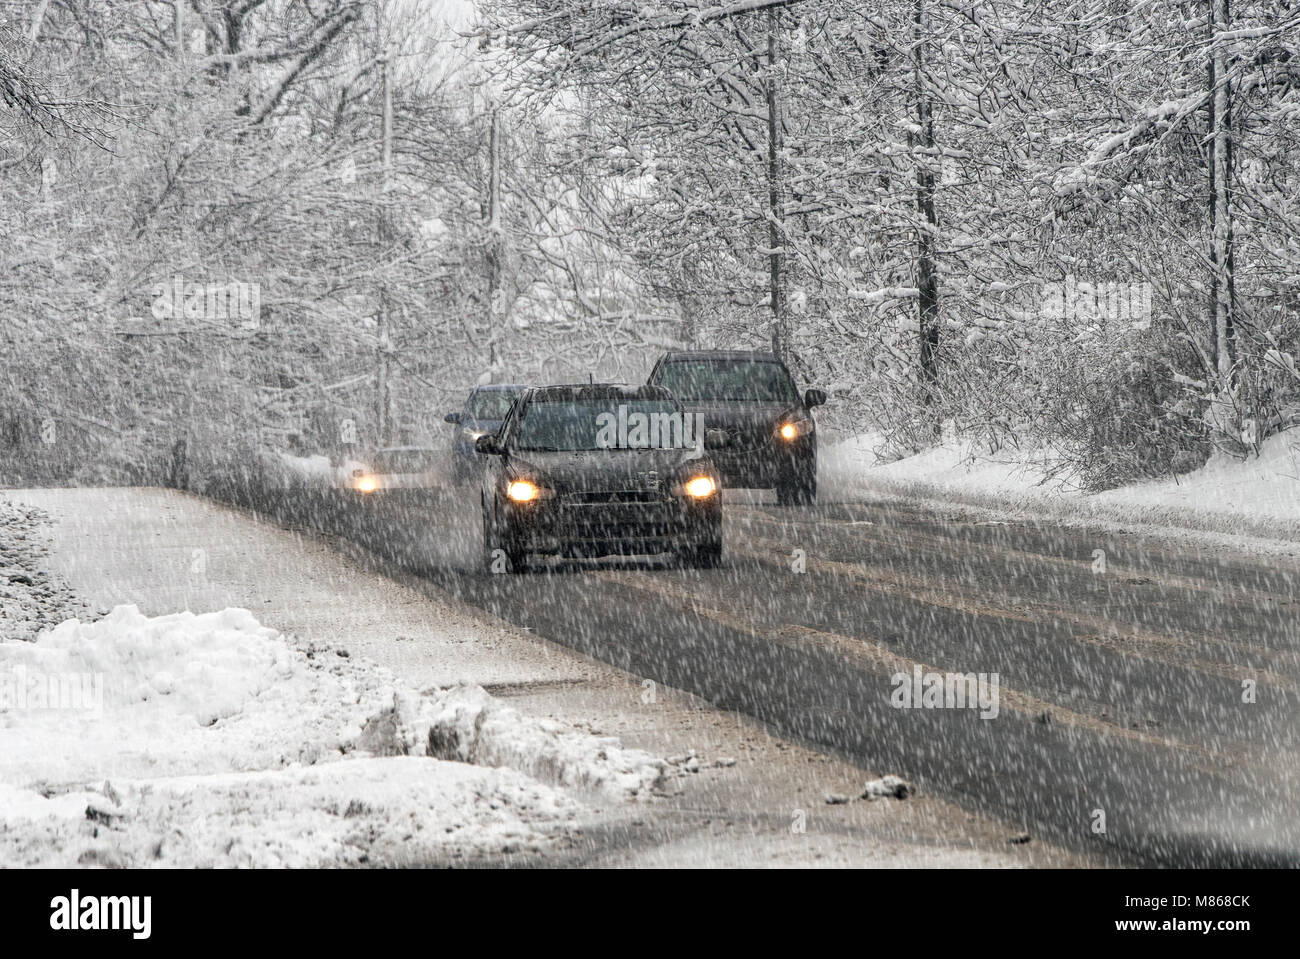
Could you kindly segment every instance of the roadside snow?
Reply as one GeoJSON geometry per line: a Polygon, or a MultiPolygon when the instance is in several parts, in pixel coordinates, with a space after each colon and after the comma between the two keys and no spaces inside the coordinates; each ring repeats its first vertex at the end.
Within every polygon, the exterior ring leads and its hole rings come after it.
{"type": "Polygon", "coordinates": [[[952,441],[891,462],[881,461],[880,451],[886,444],[885,436],[867,432],[828,447],[821,455],[819,484],[835,495],[851,493],[872,485],[904,487],[921,485],[930,489],[949,489],[980,493],[1021,494],[1043,491],[1041,487],[1046,475],[1039,465],[1010,451],[995,456],[983,453],[964,441],[952,441]]]}
{"type": "Polygon", "coordinates": [[[31,640],[42,630],[82,611],[69,590],[46,573],[42,567],[48,547],[40,529],[48,522],[41,510],[0,499],[0,640],[31,640]]]}
{"type": "Polygon", "coordinates": [[[512,768],[566,787],[599,792],[614,799],[646,798],[662,780],[668,764],[641,751],[621,749],[618,738],[594,736],[570,730],[555,721],[527,718],[490,696],[481,687],[463,684],[443,691],[433,699],[423,721],[428,724],[430,753],[441,758],[512,768]]]}
{"type": "Polygon", "coordinates": [[[965,442],[951,440],[913,456],[882,463],[879,453],[886,443],[879,433],[860,434],[824,449],[820,460],[820,485],[829,499],[847,499],[874,490],[1001,508],[1027,508],[1061,517],[1191,528],[1220,533],[1239,533],[1295,539],[1300,538],[1300,428],[1267,439],[1259,456],[1242,461],[1217,453],[1199,470],[1174,478],[1137,484],[1090,495],[1049,479],[1042,456],[1008,449],[991,455],[965,442]]]}
{"type": "Polygon", "coordinates": [[[402,757],[357,759],[270,771],[123,781],[44,798],[38,793],[0,785],[0,863],[7,867],[324,867],[363,865],[393,866],[545,852],[583,809],[561,793],[512,771],[402,757]]]}
{"type": "Polygon", "coordinates": [[[562,840],[586,807],[562,787],[578,787],[605,799],[645,798],[663,771],[662,761],[547,721],[526,719],[478,687],[462,685],[424,695],[400,686],[388,671],[366,661],[294,643],[241,609],[147,617],[132,606],[119,606],[97,623],[69,620],[31,642],[0,642],[0,865],[230,866],[388,864],[533,853],[562,840]]]}
{"type": "Polygon", "coordinates": [[[1223,512],[1286,520],[1300,520],[1300,429],[1294,429],[1266,440],[1259,455],[1242,462],[1217,451],[1202,468],[1178,478],[1138,484],[1098,494],[1094,497],[1097,502],[1182,509],[1206,513],[1223,512]]]}

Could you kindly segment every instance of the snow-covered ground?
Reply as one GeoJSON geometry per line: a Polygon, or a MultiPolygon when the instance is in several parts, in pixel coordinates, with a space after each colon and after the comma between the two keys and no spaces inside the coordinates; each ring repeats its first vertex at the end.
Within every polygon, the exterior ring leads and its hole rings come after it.
{"type": "Polygon", "coordinates": [[[0,864],[31,866],[106,864],[134,866],[303,866],[418,863],[488,855],[536,854],[561,841],[584,815],[583,790],[618,800],[648,796],[666,765],[645,753],[550,722],[523,717],[476,686],[459,685],[422,694],[403,687],[385,668],[304,645],[263,626],[245,609],[146,617],[133,606],[120,606],[96,622],[67,621],[32,642],[0,642],[0,864]]]}
{"type": "Polygon", "coordinates": [[[38,531],[48,521],[42,511],[36,508],[0,499],[0,639],[32,639],[42,630],[84,610],[64,584],[49,575],[44,560],[48,552],[48,544],[38,531]]]}
{"type": "Polygon", "coordinates": [[[993,454],[964,442],[951,441],[908,457],[891,461],[882,460],[883,436],[873,433],[862,434],[826,447],[821,455],[820,482],[827,499],[851,498],[873,490],[958,501],[976,505],[1045,512],[1062,518],[1182,527],[1228,534],[1239,533],[1300,540],[1300,430],[1294,429],[1265,441],[1259,456],[1240,461],[1218,452],[1201,468],[1176,478],[1135,484],[1089,495],[1050,479],[1040,456],[1008,448],[993,454]]]}

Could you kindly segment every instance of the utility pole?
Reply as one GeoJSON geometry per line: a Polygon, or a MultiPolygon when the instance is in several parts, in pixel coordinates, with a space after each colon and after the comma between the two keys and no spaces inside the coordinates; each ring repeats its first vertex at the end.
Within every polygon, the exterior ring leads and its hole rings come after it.
{"type": "MultiPolygon", "coordinates": [[[[388,217],[388,194],[391,187],[392,137],[391,62],[386,50],[381,57],[382,81],[381,191],[379,218],[380,257],[386,261],[389,253],[390,231],[388,217]]],[[[381,272],[381,280],[378,325],[379,339],[377,436],[379,446],[388,446],[391,429],[390,366],[391,343],[390,310],[386,276],[381,272]]]]}
{"type": "Polygon", "coordinates": [[[768,159],[767,170],[768,192],[770,303],[772,314],[772,350],[783,359],[788,351],[790,338],[784,291],[783,226],[781,144],[782,135],[777,70],[779,43],[777,13],[773,7],[767,10],[768,28],[768,73],[765,88],[768,118],[768,159]]]}
{"type": "Polygon", "coordinates": [[[490,110],[488,174],[487,224],[489,234],[487,251],[488,293],[489,367],[495,370],[500,360],[498,345],[499,329],[505,314],[504,294],[502,288],[502,276],[504,249],[501,215],[501,135],[499,109],[494,103],[490,110]]]}

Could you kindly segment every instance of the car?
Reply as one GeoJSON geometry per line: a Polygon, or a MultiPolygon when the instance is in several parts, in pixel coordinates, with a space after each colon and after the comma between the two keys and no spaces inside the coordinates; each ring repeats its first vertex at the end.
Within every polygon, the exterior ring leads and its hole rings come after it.
{"type": "Polygon", "coordinates": [[[347,483],[350,488],[364,494],[403,489],[432,489],[440,486],[444,478],[442,466],[443,454],[435,448],[420,446],[400,446],[380,449],[366,458],[364,465],[355,465],[350,469],[347,483]]]}
{"type": "Polygon", "coordinates": [[[508,384],[478,386],[471,391],[462,410],[446,414],[444,421],[458,426],[452,446],[452,480],[459,485],[465,484],[480,464],[476,458],[474,443],[481,436],[497,432],[516,397],[526,388],[522,385],[508,384]]]}
{"type": "Polygon", "coordinates": [[[532,387],[518,397],[498,433],[481,436],[476,442],[477,453],[486,459],[480,492],[485,560],[491,572],[522,571],[530,553],[579,557],[673,553],[687,566],[705,568],[718,565],[722,558],[721,480],[710,458],[710,450],[727,439],[720,431],[705,436],[671,393],[661,387],[608,384],[532,387]]]}
{"type": "Polygon", "coordinates": [[[826,392],[813,388],[800,395],[785,363],[774,353],[747,351],[673,351],[660,356],[649,377],[648,384],[666,388],[681,401],[687,411],[701,415],[707,428],[726,431],[730,441],[712,457],[727,487],[775,489],[780,503],[787,505],[814,504],[817,490],[817,456],[816,425],[811,410],[827,402],[826,392]]]}

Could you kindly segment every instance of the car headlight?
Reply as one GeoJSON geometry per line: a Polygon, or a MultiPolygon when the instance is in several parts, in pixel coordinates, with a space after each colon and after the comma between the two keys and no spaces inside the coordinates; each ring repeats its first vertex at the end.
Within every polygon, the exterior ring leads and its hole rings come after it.
{"type": "Polygon", "coordinates": [[[461,432],[470,445],[472,445],[482,436],[487,435],[487,431],[466,428],[461,432]]]}
{"type": "Polygon", "coordinates": [[[812,434],[815,430],[815,422],[810,418],[783,420],[777,429],[777,434],[780,439],[789,442],[801,437],[812,434]]]}
{"type": "Polygon", "coordinates": [[[684,492],[691,497],[699,499],[708,497],[716,491],[716,485],[712,477],[701,475],[688,480],[683,486],[684,492]]]}
{"type": "Polygon", "coordinates": [[[356,482],[356,487],[360,492],[367,493],[375,491],[378,487],[378,483],[375,477],[371,476],[363,476],[356,482]]]}
{"type": "Polygon", "coordinates": [[[518,479],[510,482],[507,488],[507,497],[516,502],[531,502],[540,496],[540,490],[535,484],[527,480],[518,479]]]}

